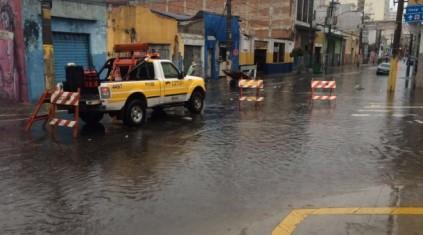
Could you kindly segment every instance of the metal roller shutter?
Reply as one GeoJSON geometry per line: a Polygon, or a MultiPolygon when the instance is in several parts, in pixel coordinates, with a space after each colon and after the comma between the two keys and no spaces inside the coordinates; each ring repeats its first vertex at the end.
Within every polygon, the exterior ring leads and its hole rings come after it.
{"type": "Polygon", "coordinates": [[[85,68],[89,66],[89,34],[59,33],[55,32],[53,34],[54,58],[56,81],[65,81],[65,66],[69,63],[74,63],[79,65],[83,65],[85,68]]]}

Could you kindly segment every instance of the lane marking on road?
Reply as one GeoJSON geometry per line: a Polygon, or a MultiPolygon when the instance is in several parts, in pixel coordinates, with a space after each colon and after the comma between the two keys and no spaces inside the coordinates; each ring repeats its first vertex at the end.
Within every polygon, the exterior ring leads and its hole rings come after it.
{"type": "Polygon", "coordinates": [[[396,110],[378,109],[359,109],[356,111],[361,112],[381,112],[385,113],[389,112],[393,112],[396,110]]]}
{"type": "Polygon", "coordinates": [[[418,115],[416,114],[392,114],[392,116],[397,117],[415,117],[418,115]]]}
{"type": "Polygon", "coordinates": [[[419,120],[416,120],[414,121],[420,124],[423,124],[423,121],[419,120]]]}
{"type": "Polygon", "coordinates": [[[307,209],[297,209],[290,212],[272,232],[272,235],[292,235],[298,225],[307,217],[313,215],[419,215],[423,216],[423,208],[411,207],[389,207],[385,208],[329,208],[307,209]]]}
{"type": "Polygon", "coordinates": [[[391,106],[375,105],[370,105],[368,106],[364,106],[365,109],[423,109],[423,106],[391,106]]]}
{"type": "Polygon", "coordinates": [[[356,117],[401,117],[399,118],[408,117],[415,117],[418,115],[416,114],[406,114],[398,113],[388,114],[374,113],[370,114],[360,113],[354,113],[356,114],[351,114],[351,116],[356,117]]]}
{"type": "Polygon", "coordinates": [[[351,116],[356,117],[368,117],[372,115],[368,114],[351,114],[351,116]]]}

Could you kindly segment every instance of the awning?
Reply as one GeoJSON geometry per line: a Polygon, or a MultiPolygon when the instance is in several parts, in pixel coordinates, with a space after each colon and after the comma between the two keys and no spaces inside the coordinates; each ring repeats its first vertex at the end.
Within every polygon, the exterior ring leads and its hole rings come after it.
{"type": "Polygon", "coordinates": [[[309,32],[310,30],[314,32],[319,31],[321,31],[318,28],[312,27],[311,28],[308,26],[297,24],[296,23],[295,28],[296,30],[305,31],[309,32]]]}

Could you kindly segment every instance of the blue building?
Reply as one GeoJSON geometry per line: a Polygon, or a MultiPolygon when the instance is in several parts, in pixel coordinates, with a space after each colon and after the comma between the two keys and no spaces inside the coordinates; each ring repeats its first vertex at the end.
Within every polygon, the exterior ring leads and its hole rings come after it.
{"type": "MultiPolygon", "coordinates": [[[[52,12],[52,24],[55,70],[56,83],[65,80],[65,68],[66,64],[71,62],[88,67],[99,69],[103,64],[107,58],[106,51],[107,44],[106,40],[107,36],[107,7],[105,3],[99,3],[99,1],[74,1],[54,0],[52,12]]],[[[39,0],[23,0],[24,33],[25,49],[25,60],[29,93],[29,97],[31,101],[38,99],[40,95],[45,89],[42,38],[42,31],[41,6],[39,0]]]]}
{"type": "MultiPolygon", "coordinates": [[[[196,15],[192,16],[179,15],[172,13],[155,10],[151,10],[154,12],[161,15],[175,19],[178,21],[178,31],[181,41],[184,46],[184,50],[181,54],[185,70],[189,65],[193,61],[202,65],[202,76],[213,79],[217,79],[221,76],[224,76],[222,70],[227,69],[227,50],[226,46],[227,32],[227,16],[205,11],[199,11],[196,15]],[[199,54],[203,57],[199,63],[196,58],[199,54]]],[[[237,70],[239,66],[239,56],[240,34],[239,17],[233,16],[231,24],[232,42],[231,61],[230,65],[232,70],[237,70]]]]}
{"type": "MultiPolygon", "coordinates": [[[[225,68],[227,49],[226,47],[227,35],[226,29],[227,25],[227,20],[226,16],[220,15],[214,13],[202,11],[198,13],[203,17],[204,23],[205,51],[205,62],[204,67],[206,72],[210,70],[209,74],[211,78],[216,78],[223,75],[221,71],[225,68]]],[[[231,22],[232,36],[232,51],[230,52],[231,66],[231,70],[237,70],[239,65],[239,50],[240,36],[239,17],[233,17],[231,22]]]]}

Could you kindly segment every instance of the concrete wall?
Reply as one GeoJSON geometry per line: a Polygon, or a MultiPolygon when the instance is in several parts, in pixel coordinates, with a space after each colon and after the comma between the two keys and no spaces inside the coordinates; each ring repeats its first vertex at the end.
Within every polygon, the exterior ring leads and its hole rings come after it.
{"type": "Polygon", "coordinates": [[[204,26],[204,22],[202,19],[198,19],[200,20],[186,22],[188,21],[183,21],[178,23],[178,32],[181,33],[193,34],[200,35],[204,35],[205,33],[204,26]]]}
{"type": "MultiPolygon", "coordinates": [[[[177,21],[175,20],[152,13],[148,8],[140,6],[121,6],[123,7],[113,8],[108,14],[108,52],[112,53],[114,44],[135,42],[140,43],[168,44],[170,47],[171,58],[175,52],[174,50],[175,44],[179,40],[177,28],[177,21]],[[131,29],[134,29],[134,31],[131,39],[131,29]]],[[[180,48],[178,44],[176,48],[180,48]]]]}
{"type": "Polygon", "coordinates": [[[357,12],[341,12],[342,16],[341,14],[337,19],[337,23],[336,27],[341,30],[350,32],[353,31],[357,32],[358,31],[360,26],[361,26],[362,18],[361,13],[357,12]]]}
{"type": "MultiPolygon", "coordinates": [[[[232,7],[233,15],[239,16],[243,20],[240,22],[241,32],[245,34],[262,38],[292,39],[294,22],[293,17],[296,5],[294,0],[232,0],[232,7]]],[[[148,7],[168,12],[191,15],[193,15],[202,10],[213,12],[221,14],[226,1],[227,0],[180,0],[178,1],[144,1],[148,7]]]]}
{"type": "Polygon", "coordinates": [[[385,12],[388,7],[389,10],[389,0],[366,0],[365,3],[365,14],[367,14],[370,16],[371,20],[380,21],[385,19],[385,12]]]}
{"type": "MultiPolygon", "coordinates": [[[[73,2],[58,0],[53,1],[52,18],[52,32],[80,33],[85,33],[90,35],[90,54],[93,65],[98,69],[102,66],[106,59],[106,17],[107,9],[105,5],[88,4],[80,2],[73,2]]],[[[42,37],[42,29],[40,12],[41,10],[40,1],[36,0],[23,0],[24,30],[26,57],[25,55],[26,67],[28,74],[27,78],[29,85],[29,96],[32,101],[37,100],[44,89],[44,69],[43,60],[42,37]]]]}
{"type": "Polygon", "coordinates": [[[345,52],[344,60],[344,64],[351,64],[355,63],[358,55],[359,50],[359,46],[358,42],[359,40],[357,36],[352,36],[346,37],[345,44],[345,49],[344,54],[345,52]]]}
{"type": "Polygon", "coordinates": [[[0,98],[5,98],[17,101],[28,101],[27,86],[25,75],[23,40],[22,20],[21,11],[21,1],[4,0],[0,2],[0,98]]]}
{"type": "Polygon", "coordinates": [[[377,30],[368,30],[368,44],[375,44],[377,40],[377,30]]]}
{"type": "Polygon", "coordinates": [[[254,40],[250,40],[253,38],[242,35],[241,34],[240,45],[240,52],[239,61],[240,65],[250,64],[254,64],[254,40]]]}

